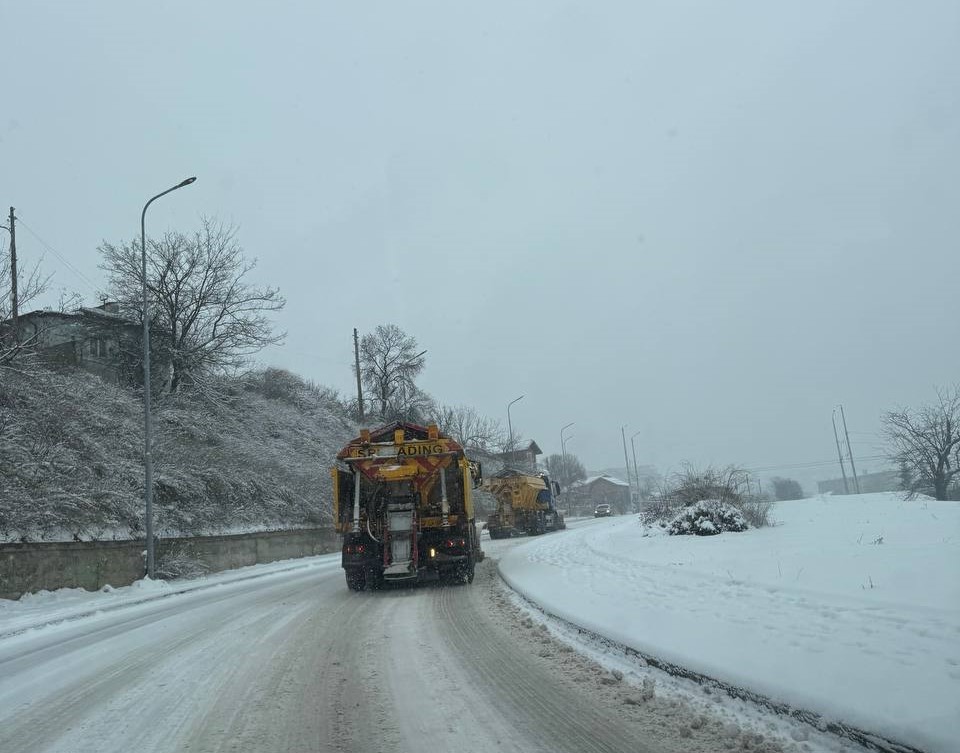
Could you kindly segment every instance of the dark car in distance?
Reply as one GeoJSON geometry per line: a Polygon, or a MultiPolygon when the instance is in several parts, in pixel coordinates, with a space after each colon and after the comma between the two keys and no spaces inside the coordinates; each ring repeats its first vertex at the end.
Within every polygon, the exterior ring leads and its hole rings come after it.
{"type": "Polygon", "coordinates": [[[611,506],[606,503],[601,503],[596,506],[594,513],[595,518],[599,517],[603,517],[612,516],[613,512],[611,506]]]}

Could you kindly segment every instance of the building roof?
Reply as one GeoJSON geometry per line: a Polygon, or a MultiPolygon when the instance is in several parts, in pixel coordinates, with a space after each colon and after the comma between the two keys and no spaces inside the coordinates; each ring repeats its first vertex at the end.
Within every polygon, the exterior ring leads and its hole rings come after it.
{"type": "Polygon", "coordinates": [[[115,310],[107,308],[108,304],[102,306],[94,307],[80,307],[75,310],[69,311],[50,309],[40,309],[20,314],[18,318],[23,319],[34,317],[42,317],[66,319],[78,319],[82,317],[92,317],[104,319],[124,324],[139,325],[138,321],[115,310]]]}
{"type": "Polygon", "coordinates": [[[579,486],[588,486],[600,480],[603,480],[618,486],[628,487],[631,485],[618,478],[606,475],[601,475],[597,476],[592,476],[578,483],[579,486]]]}
{"type": "Polygon", "coordinates": [[[519,446],[515,449],[497,453],[493,456],[501,458],[508,458],[528,453],[532,453],[534,456],[544,454],[535,441],[531,440],[526,446],[519,446]]]}
{"type": "Polygon", "coordinates": [[[138,321],[129,316],[125,316],[118,310],[109,310],[102,307],[80,307],[77,311],[78,314],[100,317],[121,322],[137,324],[138,321]]]}

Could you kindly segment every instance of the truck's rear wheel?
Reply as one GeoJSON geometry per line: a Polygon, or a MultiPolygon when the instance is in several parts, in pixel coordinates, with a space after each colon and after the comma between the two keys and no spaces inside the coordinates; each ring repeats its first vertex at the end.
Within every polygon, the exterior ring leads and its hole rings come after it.
{"type": "Polygon", "coordinates": [[[349,569],[345,571],[347,585],[350,590],[357,591],[363,591],[366,585],[366,574],[363,570],[357,569],[349,569]]]}
{"type": "Polygon", "coordinates": [[[475,573],[475,562],[471,556],[470,559],[459,570],[460,580],[464,583],[468,584],[473,582],[475,573]]]}

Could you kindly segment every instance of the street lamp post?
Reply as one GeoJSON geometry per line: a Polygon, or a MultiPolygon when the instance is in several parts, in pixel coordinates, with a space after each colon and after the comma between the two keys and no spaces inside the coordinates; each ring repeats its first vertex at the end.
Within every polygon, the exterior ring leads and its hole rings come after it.
{"type": "Polygon", "coordinates": [[[564,476],[566,478],[568,474],[566,459],[564,434],[565,430],[575,425],[575,422],[571,422],[561,428],[560,434],[561,440],[562,467],[564,476]]]}
{"type": "Polygon", "coordinates": [[[513,437],[512,424],[510,410],[513,404],[523,399],[526,395],[522,395],[507,404],[508,424],[509,448],[509,452],[514,452],[513,441],[513,437]]]}
{"type": "Polygon", "coordinates": [[[147,576],[152,579],[155,574],[155,553],[153,533],[152,484],[151,426],[150,424],[151,408],[150,336],[149,325],[147,287],[147,271],[145,237],[145,217],[147,209],[153,201],[173,191],[191,184],[196,181],[196,177],[191,177],[153,197],[144,206],[141,217],[141,264],[142,286],[143,344],[144,400],[144,455],[145,477],[145,530],[147,549],[147,576]]]}

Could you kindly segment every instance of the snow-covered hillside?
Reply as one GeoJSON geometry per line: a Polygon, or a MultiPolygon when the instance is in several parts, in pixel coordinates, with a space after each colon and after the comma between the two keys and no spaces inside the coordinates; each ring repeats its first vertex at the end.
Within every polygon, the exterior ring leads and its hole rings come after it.
{"type": "MultiPolygon", "coordinates": [[[[185,535],[327,524],[331,513],[330,459],[355,430],[344,408],[331,393],[282,370],[268,369],[220,380],[212,394],[188,393],[158,396],[153,408],[155,505],[157,530],[164,535],[185,535]]],[[[142,397],[132,390],[120,388],[81,371],[52,371],[36,365],[22,371],[7,371],[0,382],[0,541],[129,538],[143,535],[142,397]]]]}
{"type": "Polygon", "coordinates": [[[635,516],[607,519],[559,535],[535,539],[504,554],[499,566],[509,584],[553,614],[656,657],[804,709],[937,753],[953,751],[960,736],[960,504],[927,500],[905,501],[896,494],[872,494],[847,497],[821,497],[778,504],[774,511],[775,527],[710,537],[672,536],[642,527],[635,516]]]}

